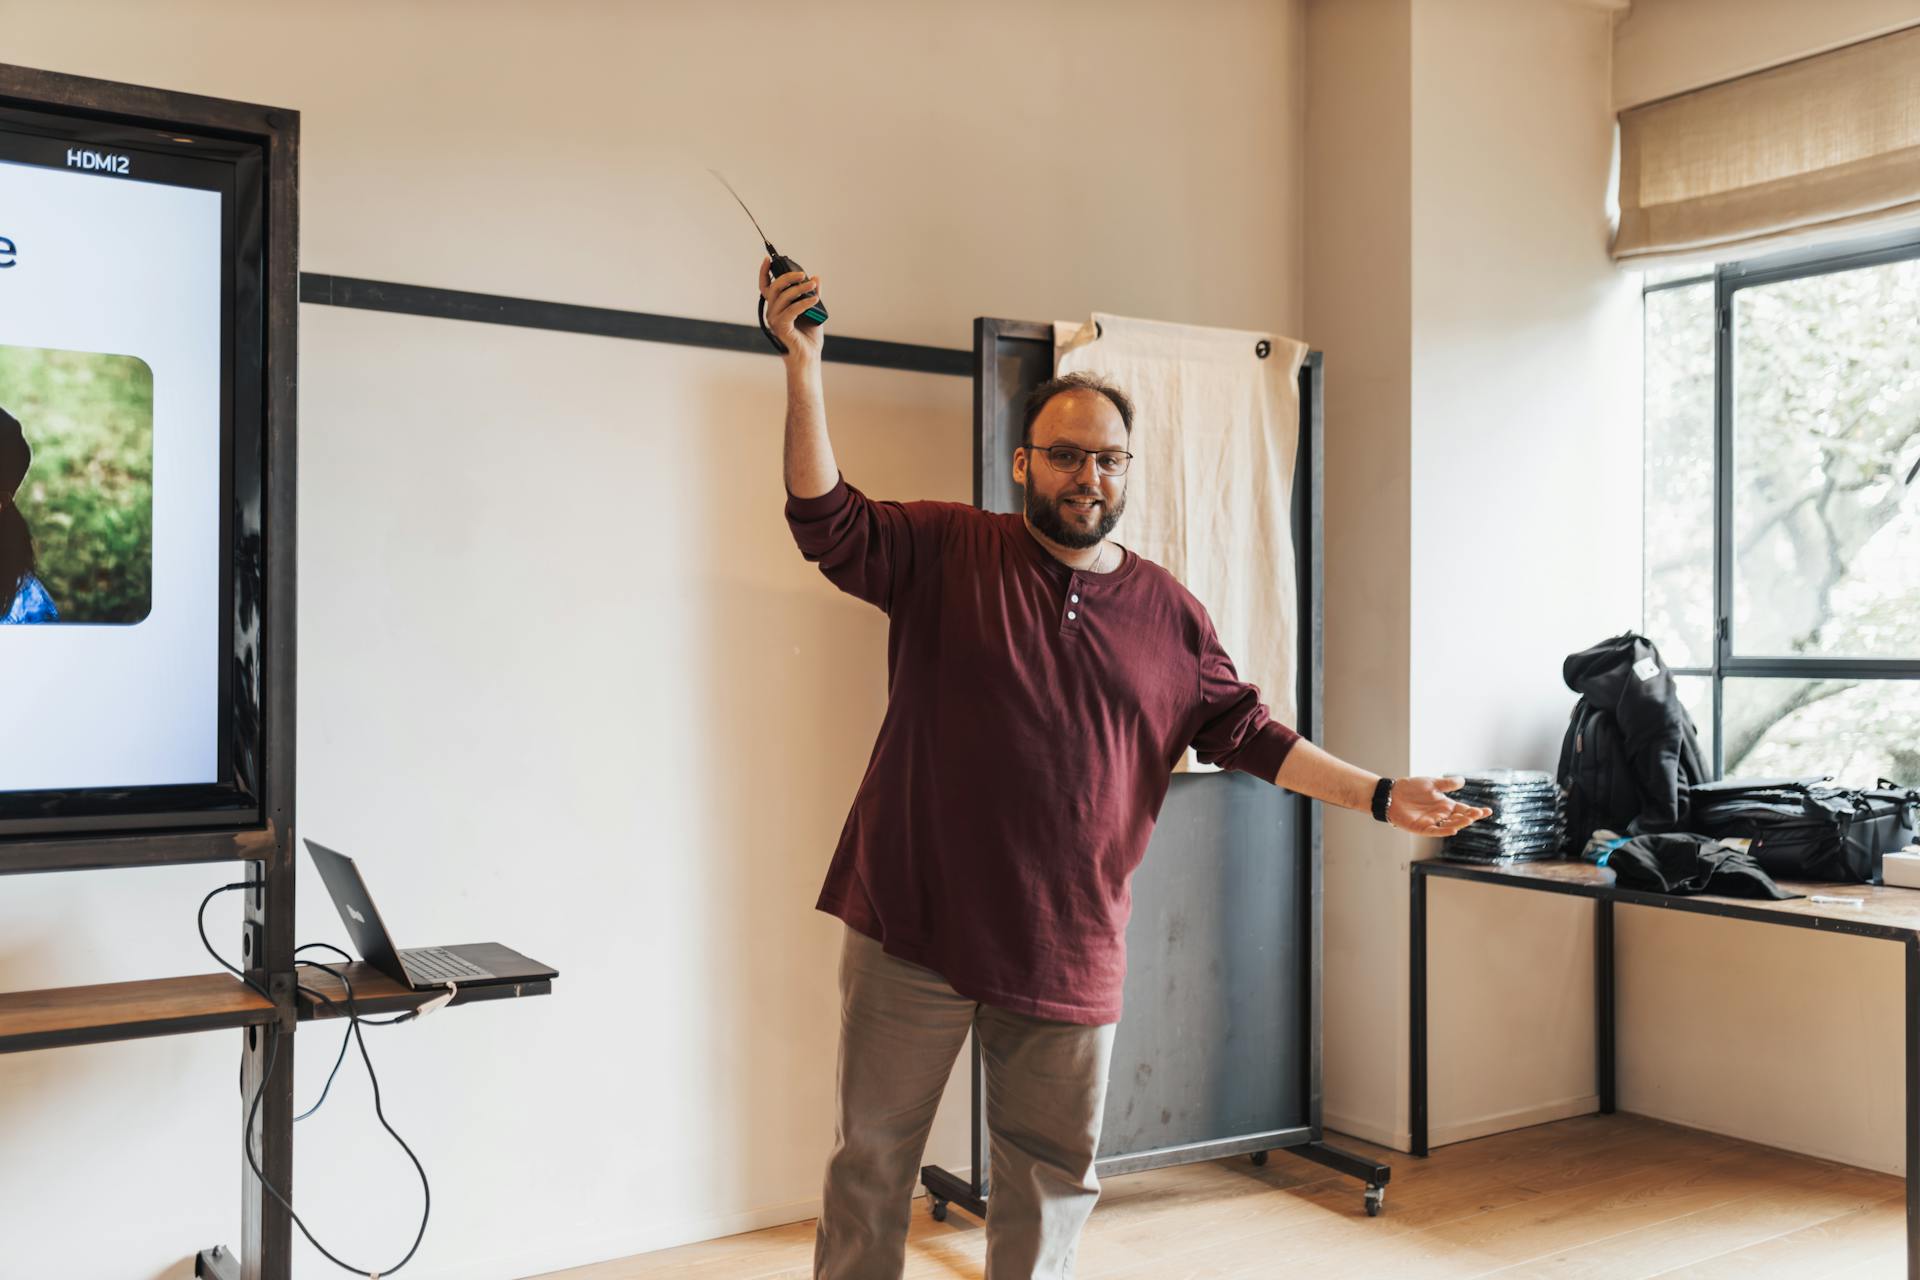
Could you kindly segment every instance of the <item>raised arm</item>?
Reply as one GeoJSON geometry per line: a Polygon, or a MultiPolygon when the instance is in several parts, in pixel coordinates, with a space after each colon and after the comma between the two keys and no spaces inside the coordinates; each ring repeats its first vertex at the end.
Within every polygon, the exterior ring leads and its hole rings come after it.
{"type": "Polygon", "coordinates": [[[770,280],[768,260],[763,259],[760,272],[769,330],[788,348],[785,362],[788,397],[784,453],[787,519],[799,550],[840,589],[891,613],[896,603],[938,557],[943,533],[959,503],[876,501],[842,480],[827,432],[820,364],[823,336],[818,326],[796,326],[795,321],[818,293],[819,277],[796,272],[770,280]]]}
{"type": "Polygon", "coordinates": [[[770,259],[763,258],[759,273],[761,294],[766,300],[767,328],[786,346],[787,406],[783,455],[785,487],[791,495],[804,499],[822,496],[834,488],[839,473],[828,434],[821,376],[821,355],[825,337],[819,326],[797,326],[795,322],[819,293],[819,277],[795,272],[776,278],[770,277],[770,259]]]}

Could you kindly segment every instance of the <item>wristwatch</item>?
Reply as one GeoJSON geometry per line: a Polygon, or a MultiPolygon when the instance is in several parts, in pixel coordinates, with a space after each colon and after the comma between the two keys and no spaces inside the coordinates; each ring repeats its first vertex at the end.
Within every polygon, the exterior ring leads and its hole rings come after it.
{"type": "Polygon", "coordinates": [[[1374,820],[1387,823],[1390,800],[1394,779],[1383,777],[1378,780],[1373,794],[1371,809],[1374,820]]]}

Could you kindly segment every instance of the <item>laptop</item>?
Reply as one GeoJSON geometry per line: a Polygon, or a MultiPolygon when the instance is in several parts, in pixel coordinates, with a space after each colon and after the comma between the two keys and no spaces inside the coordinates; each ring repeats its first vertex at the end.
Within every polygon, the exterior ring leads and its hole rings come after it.
{"type": "Polygon", "coordinates": [[[557,972],[496,943],[400,950],[395,947],[353,859],[309,839],[304,841],[361,958],[395,980],[415,990],[437,990],[452,982],[464,987],[524,983],[557,977],[557,972]]]}

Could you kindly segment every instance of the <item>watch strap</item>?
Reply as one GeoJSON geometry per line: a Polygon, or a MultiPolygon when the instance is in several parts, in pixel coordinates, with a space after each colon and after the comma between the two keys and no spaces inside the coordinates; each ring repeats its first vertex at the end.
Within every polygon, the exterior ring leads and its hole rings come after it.
{"type": "Polygon", "coordinates": [[[1377,783],[1373,794],[1371,808],[1374,819],[1381,822],[1388,822],[1388,810],[1393,783],[1393,779],[1382,776],[1377,783]]]}

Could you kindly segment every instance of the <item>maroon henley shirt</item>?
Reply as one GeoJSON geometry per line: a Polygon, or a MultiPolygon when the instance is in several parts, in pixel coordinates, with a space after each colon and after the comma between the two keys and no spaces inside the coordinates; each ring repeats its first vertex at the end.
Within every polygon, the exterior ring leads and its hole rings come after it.
{"type": "Polygon", "coordinates": [[[1270,717],[1256,687],[1239,679],[1202,605],[1162,567],[1127,550],[1121,566],[1106,575],[1075,571],[1049,555],[1015,514],[990,513],[959,503],[874,501],[841,479],[819,498],[788,497],[786,516],[801,552],[841,589],[888,614],[888,708],[816,906],[881,943],[886,953],[933,970],[968,998],[1042,1018],[1097,1025],[1120,1019],[1131,877],[1142,859],[1178,758],[1190,743],[1202,761],[1272,780],[1299,735],[1270,717]]]}

